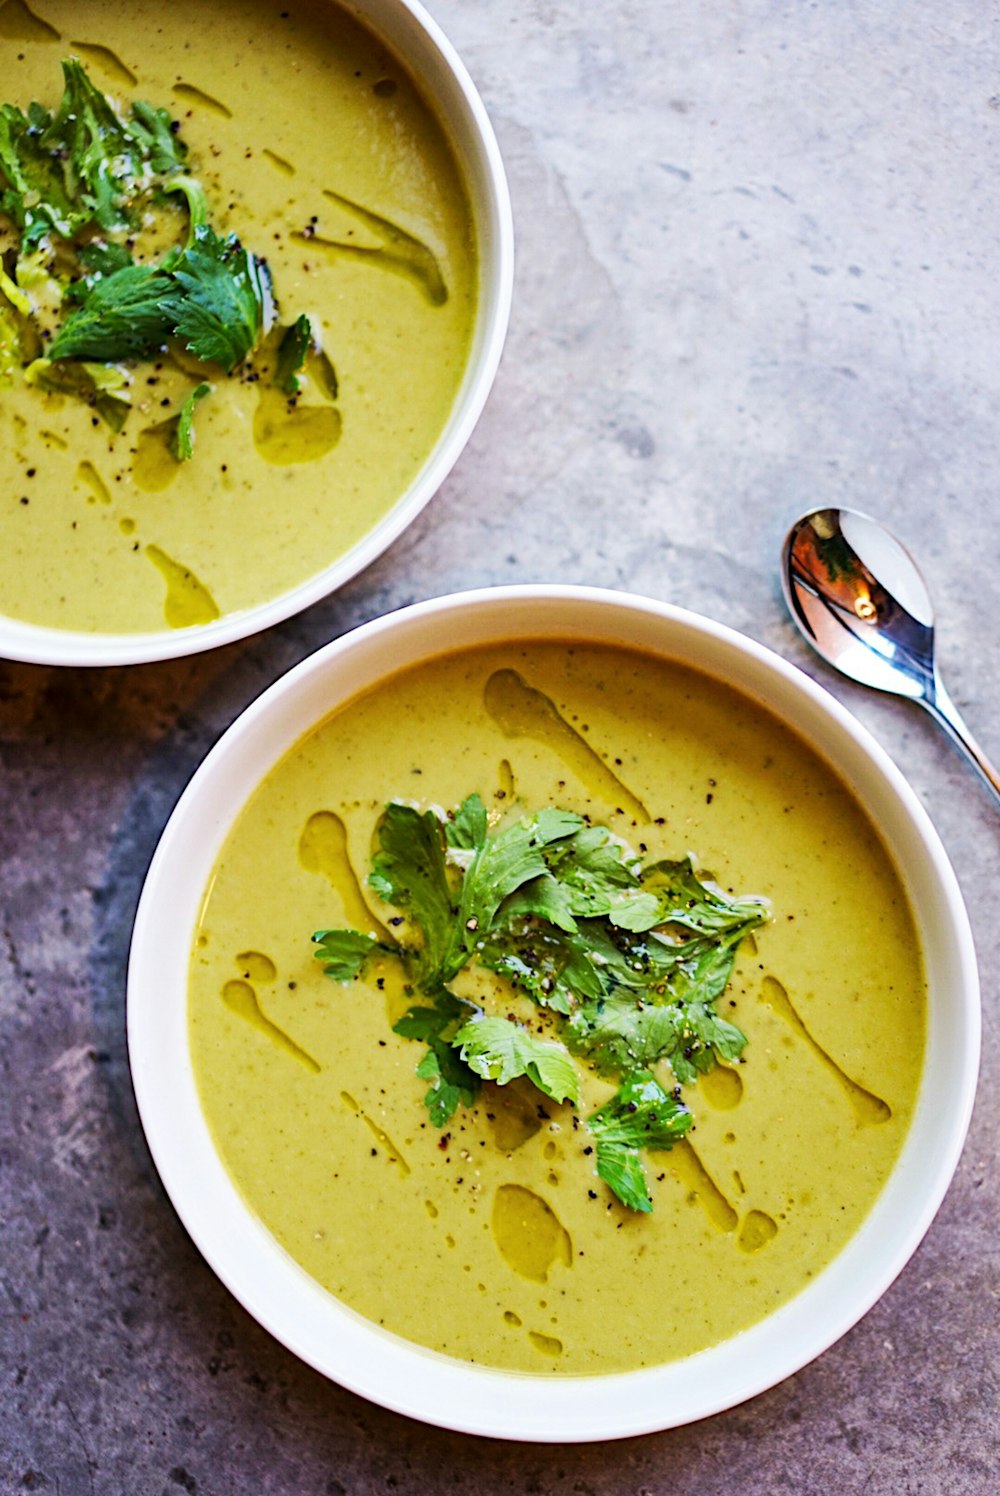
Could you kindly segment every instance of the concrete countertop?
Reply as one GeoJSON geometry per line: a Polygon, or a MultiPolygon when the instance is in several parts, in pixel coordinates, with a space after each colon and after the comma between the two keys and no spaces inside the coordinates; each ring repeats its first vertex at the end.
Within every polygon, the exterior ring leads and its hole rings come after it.
{"type": "Polygon", "coordinates": [[[987,1496],[998,1488],[997,1307],[997,814],[976,779],[920,710],[834,680],[796,637],[780,602],[776,558],[787,523],[813,504],[853,503],[885,518],[918,554],[933,583],[944,677],[983,745],[1000,757],[1000,572],[996,525],[1000,380],[997,260],[1000,40],[993,8],[971,0],[915,8],[893,0],[804,5],[782,0],[572,3],[568,0],[433,0],[432,10],[466,60],[494,120],[512,183],[519,260],[511,334],[495,390],[471,444],[436,500],[382,559],[337,595],[271,633],[189,661],[93,673],[0,663],[0,1327],[0,1492],[95,1496],[187,1492],[359,1496],[533,1492],[541,1496],[833,1496],[987,1496]],[[131,920],[158,833],[198,759],[245,704],[293,663],[356,624],[417,597],[522,579],[605,584],[681,604],[745,631],[819,679],[867,725],[908,777],[942,835],[967,899],[983,970],[984,1070],[972,1130],[953,1186],[922,1247],[886,1296],[849,1335],[801,1373],[749,1404],[689,1428],[615,1444],[555,1448],[491,1443],[428,1429],[361,1401],[307,1370],[248,1318],[200,1258],[172,1212],[147,1155],[133,1101],[124,1043],[124,974],[131,920]]]}

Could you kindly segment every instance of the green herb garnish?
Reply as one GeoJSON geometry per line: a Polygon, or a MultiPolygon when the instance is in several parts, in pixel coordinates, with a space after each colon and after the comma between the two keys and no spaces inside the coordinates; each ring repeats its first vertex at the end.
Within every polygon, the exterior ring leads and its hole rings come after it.
{"type": "Polygon", "coordinates": [[[189,461],[193,455],[195,438],[193,422],[196,405],[211,392],[211,385],[203,382],[193,389],[185,400],[177,419],[177,425],[171,441],[171,450],[178,461],[189,461]]]}
{"type": "Polygon", "coordinates": [[[640,1153],[644,1149],[669,1149],[690,1127],[690,1114],[677,1099],[667,1094],[650,1072],[638,1071],[626,1075],[616,1095],[588,1119],[588,1126],[596,1141],[597,1171],[621,1201],[635,1211],[648,1212],[653,1208],[640,1153]]]}
{"type": "MultiPolygon", "coordinates": [[[[54,114],[35,101],[24,111],[9,103],[0,107],[0,215],[13,229],[16,247],[0,270],[0,383],[11,385],[19,376],[38,387],[84,398],[117,432],[131,405],[128,389],[133,363],[160,357],[173,339],[198,361],[231,374],[260,347],[276,316],[268,266],[231,234],[221,237],[211,225],[205,189],[189,169],[187,148],[166,111],[138,100],[125,112],[93,85],[77,58],[63,61],[64,93],[54,114]],[[172,231],[179,205],[187,214],[184,241],[150,256],[147,237],[150,220],[172,231]],[[107,379],[97,371],[102,365],[112,372],[107,379]]],[[[277,383],[290,395],[298,393],[307,357],[320,351],[308,317],[292,324],[290,346],[281,345],[277,383]]],[[[171,448],[178,461],[190,460],[193,450],[192,412],[208,390],[209,368],[182,403],[171,448]]],[[[326,391],[335,379],[326,359],[321,384],[326,391]]]]}
{"type": "Polygon", "coordinates": [[[290,397],[298,394],[302,386],[301,374],[310,353],[314,351],[314,332],[310,318],[303,313],[283,334],[279,345],[273,383],[290,397]]]}
{"type": "Polygon", "coordinates": [[[271,318],[273,306],[269,271],[264,263],[244,249],[234,234],[222,239],[208,225],[198,225],[192,243],[169,270],[172,286],[166,298],[166,310],[174,333],[197,359],[220,364],[229,373],[255,348],[271,318]]]}
{"type": "Polygon", "coordinates": [[[107,275],[97,276],[83,302],[61,327],[47,351],[50,361],[75,360],[107,362],[146,357],[163,347],[171,330],[171,319],[165,303],[171,285],[169,277],[145,265],[127,264],[107,275]]]}
{"type": "Polygon", "coordinates": [[[722,1060],[737,1061],[747,1040],[740,1030],[717,1015],[714,1005],[727,987],[741,938],[769,917],[762,899],[733,899],[696,871],[691,858],[645,866],[604,827],[589,824],[573,812],[548,808],[493,830],[481,798],[474,793],[450,817],[391,801],[380,820],[369,885],[394,911],[400,940],[392,944],[355,930],[323,930],[313,936],[326,972],[340,983],[356,979],[374,957],[394,956],[422,998],[395,1026],[396,1033],[427,1045],[416,1072],[431,1083],[424,1100],[435,1124],[443,1126],[459,1106],[473,1104],[483,1079],[501,1085],[523,1076],[555,1103],[578,1103],[583,1066],[618,1083],[614,1096],[585,1120],[596,1145],[597,1172],[621,1202],[637,1212],[652,1209],[642,1154],[671,1146],[692,1124],[679,1090],[722,1060]],[[535,1004],[538,1021],[529,1026],[458,996],[449,987],[461,970],[478,966],[498,975],[535,1004]],[[666,1089],[654,1071],[667,1066],[672,1077],[666,1089]]]}

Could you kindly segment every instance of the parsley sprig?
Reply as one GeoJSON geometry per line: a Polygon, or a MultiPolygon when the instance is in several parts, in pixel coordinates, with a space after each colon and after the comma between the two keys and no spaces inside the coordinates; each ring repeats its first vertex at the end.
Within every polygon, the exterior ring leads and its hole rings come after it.
{"type": "MultiPolygon", "coordinates": [[[[188,168],[188,151],[166,111],[137,100],[125,112],[93,85],[78,58],[63,61],[64,92],[54,113],[35,101],[25,111],[10,103],[0,107],[0,216],[12,229],[17,246],[0,266],[0,383],[11,385],[20,374],[30,385],[82,397],[118,432],[130,408],[131,364],[158,357],[174,339],[197,360],[231,374],[260,347],[276,319],[269,267],[233,234],[221,235],[211,226],[205,190],[188,168]],[[187,239],[154,258],[142,252],[148,218],[173,204],[187,211],[187,239]],[[55,306],[62,312],[54,330],[43,324],[55,306]]],[[[322,361],[314,326],[304,315],[295,321],[282,340],[274,381],[291,399],[299,393],[306,360],[322,361]]],[[[188,461],[194,452],[193,415],[212,375],[209,369],[182,404],[171,449],[178,461],[188,461]]]]}
{"type": "Polygon", "coordinates": [[[473,1105],[483,1080],[502,1085],[523,1076],[555,1103],[579,1103],[582,1064],[618,1084],[613,1097],[585,1120],[595,1144],[597,1172],[623,1204],[639,1212],[652,1209],[642,1154],[670,1147],[692,1124],[679,1090],[722,1060],[736,1061],[747,1041],[740,1030],[717,1014],[714,1006],[729,982],[740,940],[769,917],[764,900],[734,899],[696,872],[692,858],[643,864],[606,829],[564,809],[543,809],[493,830],[480,795],[472,794],[450,818],[393,800],[380,820],[369,886],[397,912],[398,944],[355,930],[327,929],[313,935],[326,973],[341,983],[360,977],[372,959],[394,957],[422,997],[394,1027],[397,1033],[427,1046],[416,1073],[430,1083],[424,1100],[434,1124],[444,1126],[460,1105],[473,1105]],[[529,1026],[457,996],[449,986],[463,969],[478,966],[498,975],[534,1002],[540,1022],[529,1026]],[[665,1065],[675,1083],[665,1087],[655,1071],[665,1065]]]}

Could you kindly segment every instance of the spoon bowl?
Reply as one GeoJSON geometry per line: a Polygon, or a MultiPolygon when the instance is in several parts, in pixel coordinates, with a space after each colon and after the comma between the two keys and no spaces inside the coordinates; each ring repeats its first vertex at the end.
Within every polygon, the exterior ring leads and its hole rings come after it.
{"type": "Polygon", "coordinates": [[[791,616],[806,639],[826,662],[854,681],[911,699],[923,706],[973,764],[1000,806],[1000,776],[972,736],[946,690],[935,660],[934,612],[929,590],[911,554],[878,521],[851,508],[825,508],[807,512],[792,525],[783,548],[782,585],[791,616]]]}

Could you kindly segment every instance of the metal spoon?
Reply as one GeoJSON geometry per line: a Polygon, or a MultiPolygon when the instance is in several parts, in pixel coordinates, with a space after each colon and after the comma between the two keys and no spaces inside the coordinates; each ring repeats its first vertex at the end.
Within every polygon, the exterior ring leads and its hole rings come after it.
{"type": "Polygon", "coordinates": [[[852,680],[920,702],[974,765],[1000,806],[1000,776],[970,733],[943,684],[934,657],[934,615],[930,595],[921,573],[905,548],[874,519],[848,508],[827,508],[806,513],[791,527],[783,548],[782,582],[787,605],[801,632],[821,657],[852,680]]]}

